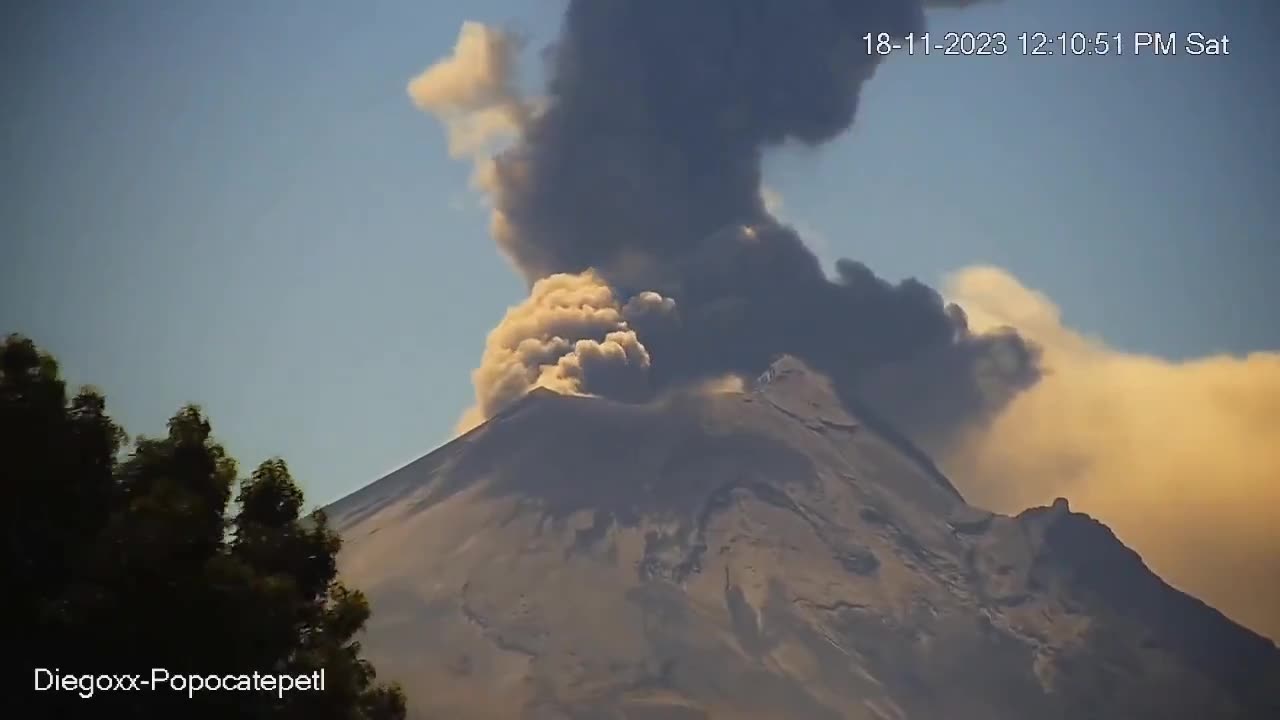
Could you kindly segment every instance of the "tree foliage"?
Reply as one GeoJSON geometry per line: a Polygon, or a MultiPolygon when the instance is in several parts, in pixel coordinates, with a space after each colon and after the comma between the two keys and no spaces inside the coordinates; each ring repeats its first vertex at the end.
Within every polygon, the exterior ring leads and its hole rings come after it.
{"type": "Polygon", "coordinates": [[[215,440],[210,423],[198,406],[183,407],[169,420],[167,435],[130,442],[107,413],[104,397],[89,387],[70,397],[56,361],[25,337],[10,335],[0,347],[0,465],[3,469],[4,558],[0,578],[18,637],[24,686],[31,691],[35,668],[58,669],[62,675],[138,674],[149,680],[152,668],[204,675],[301,674],[324,670],[324,691],[229,691],[188,694],[164,690],[95,693],[90,700],[65,692],[36,693],[37,708],[63,704],[69,711],[120,709],[132,717],[332,718],[382,720],[405,717],[405,698],[398,687],[376,684],[374,668],[363,658],[357,637],[370,614],[364,595],[338,581],[335,558],[341,542],[320,510],[303,516],[304,496],[282,459],[267,460],[240,482],[235,462],[215,440]]]}

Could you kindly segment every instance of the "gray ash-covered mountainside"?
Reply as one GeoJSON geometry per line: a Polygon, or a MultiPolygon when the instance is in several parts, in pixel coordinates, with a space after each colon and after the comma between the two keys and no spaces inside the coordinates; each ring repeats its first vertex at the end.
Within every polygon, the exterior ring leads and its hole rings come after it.
{"type": "Polygon", "coordinates": [[[368,594],[374,611],[363,645],[383,677],[405,684],[414,718],[474,718],[722,718],[915,720],[1280,718],[1280,653],[1274,644],[1164,583],[1100,523],[1060,502],[1007,518],[969,506],[947,479],[907,442],[846,411],[824,378],[786,357],[746,392],[675,395],[642,406],[535,391],[481,427],[327,508],[345,543],[339,562],[345,579],[368,594]]]}

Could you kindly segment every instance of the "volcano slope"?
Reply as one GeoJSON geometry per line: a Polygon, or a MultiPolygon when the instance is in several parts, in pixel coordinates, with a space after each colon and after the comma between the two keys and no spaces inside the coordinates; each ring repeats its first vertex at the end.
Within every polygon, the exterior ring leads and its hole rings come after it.
{"type": "Polygon", "coordinates": [[[473,718],[822,718],[961,720],[1123,718],[1280,718],[1280,654],[1275,645],[1161,581],[1103,525],[1060,501],[1009,518],[973,508],[920,452],[843,409],[824,378],[785,357],[745,392],[677,394],[642,406],[536,390],[484,425],[327,508],[345,543],[338,562],[345,577],[368,594],[374,612],[363,645],[383,677],[404,683],[414,718],[473,718]]]}

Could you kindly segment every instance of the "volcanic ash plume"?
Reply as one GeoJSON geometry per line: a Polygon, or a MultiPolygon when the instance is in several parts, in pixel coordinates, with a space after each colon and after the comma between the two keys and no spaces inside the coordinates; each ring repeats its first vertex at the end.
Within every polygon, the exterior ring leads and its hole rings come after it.
{"type": "MultiPolygon", "coordinates": [[[[493,203],[492,232],[501,249],[531,286],[556,275],[586,273],[616,298],[644,297],[647,291],[674,302],[679,321],[612,329],[647,351],[647,389],[761,371],[778,354],[791,353],[830,375],[843,390],[866,395],[874,405],[927,443],[943,443],[953,429],[990,416],[1038,377],[1035,350],[1012,330],[973,334],[959,308],[947,307],[935,291],[913,280],[892,286],[855,261],[839,262],[832,281],[796,233],[769,213],[762,193],[761,162],[764,151],[787,142],[818,145],[837,136],[853,122],[861,85],[873,74],[878,58],[866,54],[865,33],[923,31],[922,0],[570,0],[553,51],[545,97],[533,113],[515,97],[510,79],[512,46],[502,34],[475,24],[465,25],[453,56],[422,73],[409,87],[415,101],[447,124],[454,153],[480,159],[478,182],[493,203]],[[516,134],[513,143],[489,160],[471,151],[496,127],[516,134]]],[[[529,339],[538,352],[488,351],[478,372],[479,417],[486,417],[566,356],[582,360],[576,339],[609,342],[597,333],[550,335],[537,323],[517,322],[519,308],[494,332],[500,348],[518,348],[529,339]]],[[[612,352],[598,360],[638,369],[640,354],[612,352]]],[[[604,382],[596,391],[613,396],[615,384],[604,382]]],[[[542,306],[533,296],[522,308],[542,306]]]]}
{"type": "Polygon", "coordinates": [[[635,399],[648,393],[649,354],[629,322],[658,318],[675,310],[672,301],[649,291],[620,304],[612,289],[591,271],[577,274],[558,274],[536,281],[527,300],[511,309],[489,336],[480,367],[473,373],[478,405],[466,414],[459,426],[459,432],[468,429],[535,387],[543,387],[567,394],[593,394],[635,399]]]}

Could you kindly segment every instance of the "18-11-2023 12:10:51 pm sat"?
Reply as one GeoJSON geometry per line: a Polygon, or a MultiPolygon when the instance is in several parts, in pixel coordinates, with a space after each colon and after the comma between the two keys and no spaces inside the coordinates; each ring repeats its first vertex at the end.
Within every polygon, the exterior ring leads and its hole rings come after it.
{"type": "Polygon", "coordinates": [[[957,32],[910,34],[897,38],[887,33],[867,33],[863,37],[868,55],[884,56],[892,54],[931,56],[999,56],[1011,54],[1036,57],[1045,56],[1101,56],[1129,54],[1176,55],[1229,55],[1229,38],[1194,32],[1182,34],[1138,31],[1133,33],[1114,32],[1108,33],[1062,32],[1058,33],[1024,32],[1012,35],[1002,32],[957,32]]]}

